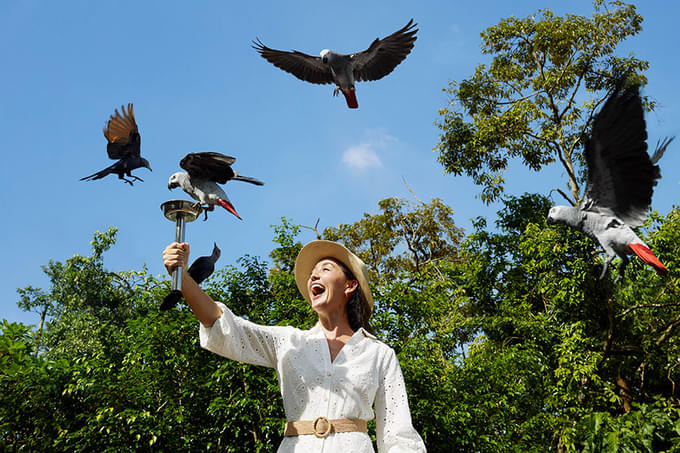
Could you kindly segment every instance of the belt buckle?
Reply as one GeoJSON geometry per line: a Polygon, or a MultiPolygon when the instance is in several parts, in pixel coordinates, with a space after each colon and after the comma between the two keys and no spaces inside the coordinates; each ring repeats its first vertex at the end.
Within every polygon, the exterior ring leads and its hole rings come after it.
{"type": "Polygon", "coordinates": [[[331,432],[332,427],[331,423],[326,416],[318,416],[313,422],[313,429],[314,435],[318,438],[326,438],[331,432]],[[318,424],[322,421],[324,421],[328,424],[326,428],[323,432],[318,430],[318,424]]]}

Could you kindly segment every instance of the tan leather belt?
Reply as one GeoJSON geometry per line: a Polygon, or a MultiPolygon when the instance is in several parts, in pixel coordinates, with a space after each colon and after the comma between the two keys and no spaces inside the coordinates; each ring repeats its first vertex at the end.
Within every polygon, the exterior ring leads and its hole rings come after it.
{"type": "Polygon", "coordinates": [[[336,419],[330,420],[325,417],[321,416],[312,421],[301,421],[287,422],[285,427],[284,434],[285,437],[314,434],[317,438],[324,438],[332,433],[351,432],[362,432],[367,433],[367,421],[359,419],[336,419]]]}

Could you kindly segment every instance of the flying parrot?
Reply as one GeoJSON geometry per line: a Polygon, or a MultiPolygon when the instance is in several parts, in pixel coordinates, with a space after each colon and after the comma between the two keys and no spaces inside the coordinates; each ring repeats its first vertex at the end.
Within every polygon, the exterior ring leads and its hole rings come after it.
{"type": "Polygon", "coordinates": [[[170,176],[168,184],[169,189],[180,187],[189,195],[196,200],[198,204],[203,206],[205,211],[205,220],[207,220],[207,211],[213,211],[215,205],[220,205],[238,218],[241,219],[224,191],[218,184],[224,184],[231,180],[248,182],[257,185],[264,185],[261,181],[254,178],[238,175],[230,166],[235,162],[235,158],[215,152],[188,153],[181,161],[180,166],[187,172],[177,172],[170,176]]]}
{"type": "Polygon", "coordinates": [[[102,131],[107,140],[107,154],[110,159],[119,159],[116,163],[98,172],[80,179],[81,180],[95,180],[100,179],[110,174],[117,174],[119,179],[133,186],[133,180],[143,181],[142,179],[131,174],[132,170],[142,167],[151,169],[149,162],[140,155],[141,139],[134,116],[133,105],[129,102],[127,110],[121,105],[122,116],[117,109],[113,113],[102,131]]]}
{"type": "Polygon", "coordinates": [[[273,49],[266,46],[258,39],[253,42],[253,47],[261,56],[274,65],[302,80],[316,84],[337,84],[332,95],[336,96],[340,90],[345,97],[349,108],[359,108],[355,93],[354,81],[371,81],[381,79],[393,71],[397,65],[401,63],[411,51],[417,38],[415,35],[418,30],[412,19],[403,28],[382,39],[376,38],[366,50],[351,54],[342,54],[326,49],[322,50],[319,57],[312,56],[295,50],[290,52],[273,49]]]}
{"type": "MultiPolygon", "coordinates": [[[[196,259],[187,270],[188,273],[198,285],[206,279],[214,272],[215,264],[220,257],[221,251],[215,243],[211,255],[207,256],[202,256],[196,259]]],[[[164,311],[176,306],[182,295],[181,291],[177,290],[173,290],[165,297],[160,307],[160,310],[164,311]]]]}
{"type": "Polygon", "coordinates": [[[587,180],[584,195],[578,206],[555,206],[550,209],[547,220],[548,224],[560,223],[580,231],[599,243],[607,254],[600,279],[604,278],[610,263],[617,255],[623,260],[616,281],[620,280],[629,261],[628,255],[635,254],[662,275],[667,275],[667,269],[632,229],[642,225],[648,214],[654,187],[660,177],[659,165],[655,165],[673,138],[667,138],[659,144],[651,159],[647,152],[647,135],[643,107],[637,86],[623,89],[619,83],[593,121],[591,136],[585,145],[585,156],[587,171],[587,180]]]}

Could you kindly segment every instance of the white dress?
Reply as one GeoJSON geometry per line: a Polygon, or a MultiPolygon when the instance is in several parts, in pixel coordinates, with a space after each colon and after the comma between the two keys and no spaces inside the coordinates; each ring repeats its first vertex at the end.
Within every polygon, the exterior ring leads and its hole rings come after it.
{"type": "MultiPolygon", "coordinates": [[[[287,421],[314,420],[321,415],[331,419],[354,418],[368,421],[374,418],[373,406],[375,407],[377,444],[379,453],[426,452],[425,445],[412,424],[402,372],[397,358],[393,350],[363,329],[359,329],[342,348],[332,363],[328,344],[320,324],[307,331],[288,326],[265,326],[256,324],[236,316],[225,305],[218,303],[224,314],[210,327],[200,326],[200,342],[202,347],[230,359],[276,369],[287,421]]],[[[365,432],[331,433],[327,438],[317,438],[314,434],[283,438],[278,453],[304,452],[347,453],[365,453],[374,452],[370,438],[365,432]]]]}

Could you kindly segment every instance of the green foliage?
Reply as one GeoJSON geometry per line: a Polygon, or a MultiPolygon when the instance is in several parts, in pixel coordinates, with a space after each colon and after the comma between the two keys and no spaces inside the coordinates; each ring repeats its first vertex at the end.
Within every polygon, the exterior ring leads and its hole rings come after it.
{"type": "Polygon", "coordinates": [[[608,453],[634,453],[645,452],[652,453],[680,451],[680,413],[677,407],[673,408],[666,408],[653,404],[649,405],[643,404],[637,410],[615,418],[608,413],[597,412],[584,417],[578,424],[577,429],[583,453],[603,452],[608,453]]]}
{"type": "MultiPolygon", "coordinates": [[[[492,56],[491,63],[478,65],[471,77],[460,82],[451,81],[446,91],[452,98],[449,106],[439,110],[440,140],[435,149],[446,172],[469,176],[482,188],[481,199],[487,203],[500,199],[504,190],[503,174],[510,159],[517,158],[531,170],[539,170],[558,159],[569,178],[569,190],[574,201],[579,198],[579,148],[583,143],[582,138],[590,127],[594,113],[619,78],[627,73],[631,83],[646,84],[643,72],[649,64],[630,55],[623,57],[615,55],[616,48],[622,41],[640,32],[642,19],[634,7],[616,0],[607,4],[596,0],[592,17],[568,14],[563,17],[556,16],[546,8],[522,19],[513,17],[505,19],[481,33],[482,53],[492,56]]],[[[650,109],[654,104],[647,101],[650,109]]]]}
{"type": "MultiPolygon", "coordinates": [[[[623,282],[598,281],[601,260],[591,240],[563,227],[546,227],[544,220],[550,201],[534,194],[507,198],[492,233],[483,219],[476,220],[474,231],[464,237],[453,221],[452,209],[437,200],[418,204],[392,198],[380,201],[378,214],[367,214],[355,224],[326,229],[324,237],[341,241],[358,251],[369,264],[376,304],[373,321],[379,336],[397,351],[407,386],[414,423],[431,451],[518,452],[577,451],[677,451],[680,440],[677,383],[680,379],[679,304],[680,209],[675,209],[665,216],[654,213],[641,233],[671,271],[663,280],[637,259],[630,264],[623,282]]],[[[46,340],[36,356],[34,346],[38,332],[20,324],[3,322],[0,340],[0,446],[3,451],[273,451],[280,441],[284,417],[274,370],[223,360],[198,347],[197,322],[186,306],[163,313],[157,309],[170,284],[147,274],[146,270],[112,273],[104,268],[102,253],[114,243],[112,239],[105,248],[94,244],[92,257],[76,256],[44,268],[53,274],[49,290],[34,289],[20,293],[37,295],[32,301],[52,304],[43,335],[46,340]],[[95,287],[116,300],[121,311],[112,310],[95,293],[95,287]]],[[[285,218],[275,230],[274,264],[247,255],[217,271],[203,286],[214,299],[224,301],[236,314],[261,323],[311,327],[316,317],[297,291],[292,273],[294,259],[301,246],[297,238],[300,228],[285,218]]]]}

